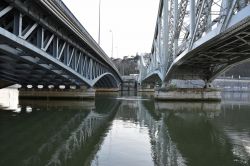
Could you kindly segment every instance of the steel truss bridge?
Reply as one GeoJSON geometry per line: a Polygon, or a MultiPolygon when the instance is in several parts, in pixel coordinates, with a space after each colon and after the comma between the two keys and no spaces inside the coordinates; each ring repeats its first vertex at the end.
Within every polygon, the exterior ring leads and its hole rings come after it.
{"type": "Polygon", "coordinates": [[[109,58],[64,4],[61,0],[0,0],[0,76],[1,80],[24,85],[42,85],[46,86],[51,85],[57,86],[62,85],[68,86],[73,85],[80,86],[84,85],[90,87],[105,87],[107,88],[119,86],[121,79],[117,69],[109,58]]]}
{"type": "Polygon", "coordinates": [[[140,63],[140,73],[139,80],[141,83],[156,82],[167,82],[173,79],[193,80],[198,79],[203,80],[207,85],[223,72],[231,67],[250,59],[250,0],[164,0],[160,0],[159,8],[154,37],[151,52],[149,58],[141,58],[140,63]]]}

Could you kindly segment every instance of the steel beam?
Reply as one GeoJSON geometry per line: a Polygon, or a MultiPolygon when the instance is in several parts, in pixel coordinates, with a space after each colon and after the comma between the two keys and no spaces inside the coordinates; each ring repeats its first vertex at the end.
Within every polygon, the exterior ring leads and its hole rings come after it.
{"type": "Polygon", "coordinates": [[[0,11],[0,19],[2,17],[11,11],[13,8],[12,6],[7,6],[7,7],[0,11]]]}

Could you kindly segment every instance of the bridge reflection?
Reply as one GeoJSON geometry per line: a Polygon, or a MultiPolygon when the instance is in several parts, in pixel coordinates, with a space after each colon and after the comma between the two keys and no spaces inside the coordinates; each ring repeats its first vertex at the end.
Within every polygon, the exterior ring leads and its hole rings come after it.
{"type": "Polygon", "coordinates": [[[1,112],[0,120],[1,122],[0,129],[1,133],[0,140],[3,145],[0,148],[0,153],[6,156],[0,161],[0,165],[35,165],[39,166],[62,165],[88,165],[99,146],[101,144],[106,131],[110,124],[119,106],[119,101],[113,102],[104,99],[104,103],[101,108],[92,101],[36,101],[20,100],[22,110],[18,114],[14,112],[1,112]],[[27,106],[33,111],[28,112],[26,110],[27,106]]]}
{"type": "MultiPolygon", "coordinates": [[[[197,166],[201,165],[205,166],[216,165],[249,165],[250,157],[249,149],[250,145],[249,134],[246,129],[249,129],[248,116],[248,112],[245,111],[249,106],[246,109],[231,107],[232,101],[229,103],[195,103],[191,104],[183,103],[154,103],[157,111],[161,112],[161,118],[163,127],[161,127],[165,134],[165,139],[160,141],[165,141],[170,139],[168,147],[174,147],[176,154],[180,153],[185,164],[197,166]]],[[[166,153],[167,156],[174,156],[170,153],[166,153]]],[[[176,165],[182,165],[181,163],[176,165]]]]}
{"type": "Polygon", "coordinates": [[[249,164],[249,140],[247,136],[249,133],[245,132],[241,132],[241,130],[248,128],[247,115],[243,112],[237,116],[238,113],[231,109],[232,107],[226,103],[213,103],[195,102],[191,103],[179,102],[154,102],[153,100],[137,97],[125,97],[122,101],[121,105],[116,115],[117,120],[127,121],[138,125],[147,127],[151,146],[151,155],[154,165],[175,165],[180,166],[189,165],[194,166],[205,165],[245,165],[249,164]],[[230,121],[234,118],[242,122],[240,126],[234,125],[234,121],[230,121]]]}
{"type": "MultiPolygon", "coordinates": [[[[138,149],[136,153],[148,155],[146,160],[154,163],[151,163],[158,166],[173,165],[181,166],[188,165],[194,166],[219,165],[249,165],[250,157],[250,141],[249,137],[250,133],[249,116],[250,116],[248,98],[244,94],[241,101],[234,100],[235,93],[230,96],[228,93],[226,96],[231,102],[211,103],[196,102],[192,103],[170,102],[156,102],[148,98],[138,96],[120,97],[111,94],[103,96],[97,96],[95,102],[91,101],[37,101],[20,100],[20,112],[0,111],[0,140],[1,144],[0,149],[0,154],[5,154],[0,161],[0,165],[21,165],[49,165],[91,165],[103,162],[104,153],[100,153],[101,149],[107,150],[110,146],[117,147],[108,149],[115,152],[119,154],[119,150],[135,144],[126,145],[126,139],[145,138],[145,140],[136,140],[149,147],[140,151],[138,149]],[[132,126],[136,126],[142,136],[130,131],[136,129],[132,126]],[[125,125],[125,128],[120,127],[119,124],[125,125]],[[145,149],[151,152],[145,154],[145,149]],[[121,129],[127,130],[124,132],[119,130],[121,129]],[[128,134],[135,134],[135,136],[127,135],[128,134]],[[119,138],[124,140],[117,141],[119,138]],[[118,144],[123,142],[125,145],[118,144]]],[[[138,160],[142,159],[140,155],[137,155],[138,160]]],[[[124,153],[128,153],[125,149],[124,153]]],[[[133,148],[142,147],[138,146],[133,148]]]]}
{"type": "Polygon", "coordinates": [[[169,133],[168,128],[163,118],[168,115],[164,113],[160,112],[154,108],[154,101],[148,99],[137,97],[128,97],[123,100],[120,108],[116,115],[116,119],[127,121],[138,124],[142,127],[145,126],[148,128],[148,132],[150,140],[151,148],[151,155],[154,165],[160,166],[167,165],[185,165],[185,160],[182,156],[176,145],[172,140],[169,133]]]}

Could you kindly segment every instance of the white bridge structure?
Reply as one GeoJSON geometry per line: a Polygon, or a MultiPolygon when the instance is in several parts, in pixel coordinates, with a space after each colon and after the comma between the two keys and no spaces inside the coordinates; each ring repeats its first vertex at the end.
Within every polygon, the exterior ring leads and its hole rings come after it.
{"type": "Polygon", "coordinates": [[[141,58],[140,63],[139,83],[167,82],[173,79],[190,80],[204,80],[205,84],[208,85],[220,74],[231,67],[250,59],[250,0],[160,0],[158,15],[155,30],[152,47],[149,59],[145,62],[144,58],[141,58]]]}

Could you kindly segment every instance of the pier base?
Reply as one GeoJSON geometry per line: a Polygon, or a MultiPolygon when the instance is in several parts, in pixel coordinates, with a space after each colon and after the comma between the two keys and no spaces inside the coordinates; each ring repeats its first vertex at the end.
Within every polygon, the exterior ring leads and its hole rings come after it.
{"type": "Polygon", "coordinates": [[[96,92],[119,92],[119,88],[96,88],[96,90],[95,88],[96,92]]]}
{"type": "Polygon", "coordinates": [[[138,92],[155,92],[155,89],[149,88],[150,89],[146,88],[142,88],[138,89],[138,92]]]}
{"type": "Polygon", "coordinates": [[[75,89],[59,90],[55,89],[51,90],[36,90],[38,89],[26,90],[20,89],[19,93],[19,97],[22,98],[42,98],[46,98],[63,99],[94,99],[95,97],[95,90],[93,89],[75,89]]]}
{"type": "Polygon", "coordinates": [[[139,86],[137,91],[140,92],[155,92],[155,90],[154,86],[146,85],[148,86],[139,86]]]}
{"type": "Polygon", "coordinates": [[[163,100],[174,101],[172,100],[179,101],[221,101],[221,91],[217,89],[197,88],[180,88],[172,90],[167,90],[161,89],[156,91],[155,94],[155,99],[158,100],[163,100]]]}

